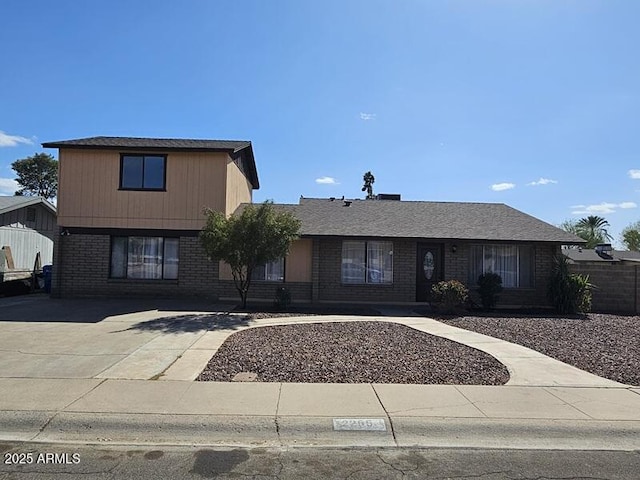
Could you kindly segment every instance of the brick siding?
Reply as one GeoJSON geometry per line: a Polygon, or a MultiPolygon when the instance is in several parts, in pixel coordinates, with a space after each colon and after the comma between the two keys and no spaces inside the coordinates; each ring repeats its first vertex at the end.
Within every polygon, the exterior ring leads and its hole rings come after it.
{"type": "Polygon", "coordinates": [[[416,242],[409,240],[393,240],[393,284],[342,284],[341,278],[342,250],[342,239],[317,239],[313,242],[318,244],[318,300],[347,302],[351,301],[364,302],[414,302],[416,297],[416,242]]]}
{"type": "Polygon", "coordinates": [[[200,245],[197,237],[180,237],[179,246],[178,280],[113,279],[109,277],[111,240],[109,235],[74,234],[66,236],[58,236],[54,242],[54,264],[52,278],[52,296],[59,297],[101,296],[195,296],[216,299],[217,293],[218,263],[208,261],[200,245]]]}

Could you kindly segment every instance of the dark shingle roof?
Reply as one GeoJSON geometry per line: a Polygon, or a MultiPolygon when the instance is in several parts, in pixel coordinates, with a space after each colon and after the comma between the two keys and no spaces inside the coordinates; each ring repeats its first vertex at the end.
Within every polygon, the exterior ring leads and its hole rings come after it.
{"type": "Polygon", "coordinates": [[[350,206],[345,206],[345,201],[325,199],[306,199],[302,198],[299,205],[283,205],[279,207],[291,211],[302,221],[301,234],[311,236],[346,236],[468,240],[521,241],[551,242],[573,244],[582,244],[583,240],[556,227],[504,204],[377,200],[352,200],[350,206]]]}
{"type": "Polygon", "coordinates": [[[0,215],[11,211],[30,206],[39,204],[43,204],[44,207],[48,209],[55,215],[56,213],[56,208],[44,198],[39,196],[0,196],[0,215]]]}
{"type": "Polygon", "coordinates": [[[599,255],[595,250],[583,248],[584,249],[563,249],[562,253],[574,262],[608,262],[631,261],[640,262],[640,252],[630,251],[623,251],[613,250],[611,253],[611,258],[606,258],[599,255]]]}
{"type": "Polygon", "coordinates": [[[142,149],[149,151],[222,151],[243,156],[246,160],[248,178],[255,189],[259,188],[259,184],[251,142],[247,141],[192,139],[120,137],[99,136],[86,138],[42,143],[43,148],[67,148],[90,149],[142,149]]]}
{"type": "Polygon", "coordinates": [[[208,150],[230,150],[236,152],[251,145],[250,141],[205,140],[207,139],[182,139],[160,138],[116,137],[99,136],[85,138],[43,143],[42,146],[46,148],[54,148],[91,147],[100,148],[104,147],[109,148],[153,148],[168,149],[191,150],[195,149],[208,150]]]}

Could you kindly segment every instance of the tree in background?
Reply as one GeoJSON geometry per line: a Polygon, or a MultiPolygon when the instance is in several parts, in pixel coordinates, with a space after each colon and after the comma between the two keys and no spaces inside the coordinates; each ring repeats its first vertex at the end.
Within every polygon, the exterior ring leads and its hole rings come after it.
{"type": "Polygon", "coordinates": [[[200,233],[200,241],[207,255],[213,260],[224,260],[231,268],[235,286],[239,293],[243,308],[245,309],[253,271],[257,266],[278,260],[287,254],[291,243],[298,237],[301,222],[288,212],[277,212],[272,203],[268,201],[258,206],[250,204],[244,207],[241,213],[226,218],[224,213],[207,209],[205,213],[207,217],[206,225],[200,233]]]}
{"type": "Polygon", "coordinates": [[[373,189],[373,183],[375,182],[375,178],[372,173],[369,171],[363,175],[364,186],[362,188],[362,192],[366,191],[367,192],[366,199],[372,199],[374,198],[373,189]]]}
{"type": "Polygon", "coordinates": [[[586,248],[593,249],[596,245],[609,242],[613,238],[608,232],[606,227],[610,226],[607,220],[602,217],[596,216],[590,216],[577,220],[566,220],[560,224],[560,228],[568,232],[576,235],[583,239],[587,242],[586,248]]]}
{"type": "Polygon", "coordinates": [[[576,225],[579,232],[583,233],[579,235],[587,241],[587,248],[594,248],[597,244],[610,242],[613,237],[609,234],[606,227],[610,226],[607,220],[599,216],[589,216],[579,220],[576,225]]]}
{"type": "Polygon", "coordinates": [[[50,155],[45,153],[37,153],[32,156],[14,161],[11,165],[12,169],[16,172],[17,176],[16,180],[20,186],[14,195],[36,195],[41,196],[49,200],[56,197],[58,185],[58,161],[50,155]]]}
{"type": "Polygon", "coordinates": [[[622,230],[622,235],[621,239],[622,243],[626,249],[633,251],[640,251],[640,220],[629,225],[622,230]]]}

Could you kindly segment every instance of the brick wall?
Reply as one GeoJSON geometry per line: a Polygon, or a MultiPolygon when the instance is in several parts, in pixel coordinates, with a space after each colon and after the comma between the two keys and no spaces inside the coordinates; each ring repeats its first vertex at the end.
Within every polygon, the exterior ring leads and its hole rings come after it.
{"type": "MultiPolygon", "coordinates": [[[[292,303],[307,303],[311,302],[312,296],[312,284],[300,282],[287,282],[283,283],[277,282],[253,281],[250,286],[248,296],[248,302],[255,301],[261,301],[272,302],[275,298],[276,289],[280,287],[285,287],[290,290],[292,303]]],[[[221,299],[229,299],[235,301],[239,301],[240,297],[233,281],[223,281],[218,282],[217,291],[221,299]]]]}
{"type": "Polygon", "coordinates": [[[629,262],[581,262],[570,265],[570,272],[589,275],[589,281],[596,286],[592,293],[592,311],[597,312],[618,313],[635,314],[640,313],[639,307],[640,301],[640,278],[639,265],[629,262]]]}
{"type": "Polygon", "coordinates": [[[52,280],[52,295],[56,297],[100,296],[195,296],[217,298],[218,294],[217,290],[218,266],[217,262],[208,262],[197,237],[180,237],[179,252],[179,271],[177,280],[109,279],[111,239],[109,235],[75,234],[57,237],[54,243],[54,264],[52,280]]]}
{"type": "Polygon", "coordinates": [[[416,294],[416,242],[408,240],[393,240],[393,284],[366,284],[362,285],[342,284],[341,279],[342,243],[341,239],[317,239],[313,242],[318,244],[317,250],[318,274],[318,300],[322,301],[393,302],[414,302],[416,294]]]}
{"type": "MultiPolygon", "coordinates": [[[[546,295],[547,285],[551,270],[554,255],[559,251],[559,247],[545,244],[536,244],[534,248],[534,286],[530,288],[506,289],[499,295],[498,306],[506,307],[525,308],[545,307],[549,305],[546,295]]],[[[457,279],[468,287],[475,302],[479,304],[480,299],[477,293],[477,286],[469,279],[470,257],[472,243],[450,242],[445,244],[444,250],[445,280],[457,279]],[[456,252],[452,252],[452,245],[456,245],[456,252]]]]}

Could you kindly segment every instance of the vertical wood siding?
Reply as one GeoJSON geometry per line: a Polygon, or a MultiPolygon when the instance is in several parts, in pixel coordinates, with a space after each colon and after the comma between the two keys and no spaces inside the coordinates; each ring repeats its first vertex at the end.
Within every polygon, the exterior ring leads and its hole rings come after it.
{"type": "MultiPolygon", "coordinates": [[[[108,150],[89,150],[61,149],[59,154],[60,164],[60,180],[58,202],[58,224],[63,226],[92,227],[181,229],[188,230],[201,228],[204,224],[203,208],[207,207],[223,212],[227,211],[226,185],[228,156],[224,153],[204,152],[169,152],[167,156],[166,173],[166,191],[118,191],[120,179],[120,152],[108,150]]],[[[148,153],[142,151],[126,153],[148,153]]]]}

